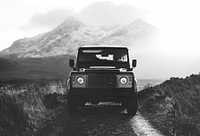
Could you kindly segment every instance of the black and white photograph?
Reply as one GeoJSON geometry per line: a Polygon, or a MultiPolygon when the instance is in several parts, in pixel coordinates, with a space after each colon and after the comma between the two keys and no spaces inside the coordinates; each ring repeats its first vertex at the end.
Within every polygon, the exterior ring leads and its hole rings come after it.
{"type": "Polygon", "coordinates": [[[200,7],[200,1],[196,0],[101,0],[0,0],[0,124],[0,136],[200,136],[200,7]]]}

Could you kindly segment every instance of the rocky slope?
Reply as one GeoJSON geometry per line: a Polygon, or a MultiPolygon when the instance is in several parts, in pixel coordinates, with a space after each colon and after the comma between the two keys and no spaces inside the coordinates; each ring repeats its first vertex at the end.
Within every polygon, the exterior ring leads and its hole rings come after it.
{"type": "Polygon", "coordinates": [[[97,27],[89,26],[84,24],[80,21],[73,17],[69,17],[60,25],[51,31],[46,33],[41,34],[31,38],[26,38],[20,39],[16,41],[7,49],[3,50],[0,54],[1,57],[11,58],[38,57],[44,57],[57,55],[70,54],[74,54],[79,46],[91,44],[120,44],[130,46],[140,46],[133,43],[139,39],[144,40],[151,36],[156,34],[158,30],[157,28],[140,19],[135,20],[134,22],[126,26],[121,26],[119,25],[111,27],[97,27]]]}

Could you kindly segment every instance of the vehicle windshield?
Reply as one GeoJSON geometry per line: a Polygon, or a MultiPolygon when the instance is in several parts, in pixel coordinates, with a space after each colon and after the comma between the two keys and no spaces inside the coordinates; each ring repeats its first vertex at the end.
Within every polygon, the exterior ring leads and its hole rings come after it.
{"type": "Polygon", "coordinates": [[[79,64],[83,66],[83,64],[88,65],[86,64],[93,66],[115,66],[120,64],[120,65],[124,64],[128,64],[129,61],[128,56],[128,50],[125,48],[97,48],[93,49],[89,48],[91,49],[80,49],[79,52],[78,56],[78,60],[77,60],[79,64]]]}

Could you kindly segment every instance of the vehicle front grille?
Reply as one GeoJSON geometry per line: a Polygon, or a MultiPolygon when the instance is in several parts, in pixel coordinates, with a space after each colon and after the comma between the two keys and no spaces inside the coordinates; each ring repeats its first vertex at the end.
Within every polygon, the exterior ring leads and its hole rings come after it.
{"type": "Polygon", "coordinates": [[[116,86],[116,74],[104,73],[91,73],[93,74],[89,74],[88,77],[88,87],[91,88],[115,88],[116,86]]]}

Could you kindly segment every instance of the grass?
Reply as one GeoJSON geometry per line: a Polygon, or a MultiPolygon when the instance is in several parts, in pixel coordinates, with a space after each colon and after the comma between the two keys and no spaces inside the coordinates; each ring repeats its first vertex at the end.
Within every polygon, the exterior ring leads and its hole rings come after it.
{"type": "Polygon", "coordinates": [[[184,79],[182,78],[172,78],[166,81],[161,84],[154,87],[149,87],[140,92],[139,93],[139,108],[141,112],[150,118],[153,122],[153,124],[160,128],[162,131],[168,135],[175,135],[196,136],[200,135],[200,98],[200,75],[192,75],[184,79]]]}
{"type": "Polygon", "coordinates": [[[20,132],[25,131],[28,124],[27,119],[28,121],[28,117],[27,115],[24,111],[23,107],[21,103],[17,102],[17,98],[10,95],[6,93],[2,93],[1,91],[0,98],[0,106],[1,104],[0,111],[0,116],[1,114],[0,123],[1,124],[0,131],[1,135],[9,136],[10,135],[19,135],[20,132]]]}
{"type": "MultiPolygon", "coordinates": [[[[46,105],[52,104],[52,99],[48,96],[52,96],[52,94],[57,94],[56,98],[62,93],[65,91],[65,87],[63,83],[63,81],[48,81],[27,83],[23,82],[19,81],[21,82],[11,84],[3,83],[0,86],[0,116],[1,114],[0,123],[0,134],[3,136],[12,136],[17,135],[24,136],[33,135],[37,130],[43,126],[46,120],[49,120],[54,116],[53,111],[46,105]]],[[[55,103],[55,96],[53,100],[53,103],[55,103]]]]}

